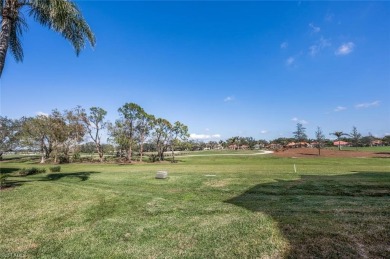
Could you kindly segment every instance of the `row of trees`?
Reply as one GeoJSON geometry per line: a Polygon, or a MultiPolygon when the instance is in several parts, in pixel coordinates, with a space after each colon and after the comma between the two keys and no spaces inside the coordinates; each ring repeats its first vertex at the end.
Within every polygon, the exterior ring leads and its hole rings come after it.
{"type": "MultiPolygon", "coordinates": [[[[41,152],[41,162],[45,163],[50,157],[55,163],[69,161],[71,157],[76,155],[80,152],[85,153],[97,153],[100,161],[104,161],[104,157],[108,152],[114,153],[131,163],[135,152],[139,155],[138,159],[142,162],[144,152],[154,152],[158,154],[152,156],[153,160],[164,160],[164,155],[168,150],[172,152],[173,162],[175,158],[175,150],[202,150],[208,148],[213,149],[245,146],[250,149],[265,147],[271,144],[285,146],[291,142],[310,142],[319,149],[319,153],[324,146],[332,146],[334,142],[326,137],[319,126],[316,131],[314,139],[309,139],[306,134],[306,128],[299,122],[292,138],[278,138],[271,141],[257,140],[251,137],[234,136],[225,140],[204,142],[187,139],[188,135],[188,127],[178,121],[172,124],[168,121],[154,116],[145,112],[143,108],[133,103],[127,103],[118,109],[119,119],[112,123],[107,122],[106,117],[107,113],[104,109],[97,107],[90,108],[88,112],[80,107],[62,112],[55,110],[50,114],[15,120],[0,116],[0,159],[3,152],[20,149],[36,150],[41,152]],[[108,131],[109,143],[102,142],[103,131],[108,131]]],[[[370,146],[376,138],[371,135],[362,136],[358,131],[355,126],[349,134],[340,131],[336,131],[329,134],[336,137],[338,141],[348,141],[353,147],[370,146]]],[[[390,135],[382,139],[384,145],[390,145],[390,135]]]]}
{"type": "MultiPolygon", "coordinates": [[[[363,138],[361,134],[360,134],[355,126],[353,126],[352,130],[349,134],[341,131],[336,131],[328,134],[332,135],[336,137],[338,142],[340,142],[342,137],[344,137],[343,139],[348,141],[352,143],[353,146],[357,147],[362,144],[362,140],[363,138]]],[[[306,129],[301,123],[297,123],[297,127],[296,125],[297,131],[293,132],[295,140],[299,142],[308,141],[308,138],[306,134],[306,129]]],[[[316,139],[317,140],[325,140],[325,136],[324,136],[320,127],[317,127],[317,129],[315,133],[316,139]]],[[[371,133],[370,132],[368,137],[364,137],[364,142],[372,142],[375,138],[373,137],[371,133]]]]}
{"type": "MultiPolygon", "coordinates": [[[[346,133],[341,131],[337,131],[329,133],[337,138],[338,148],[341,151],[341,141],[349,142],[352,146],[357,148],[361,146],[371,146],[374,140],[376,139],[370,132],[368,136],[363,137],[361,133],[357,130],[357,127],[353,126],[351,133],[346,133]]],[[[326,142],[330,143],[330,140],[326,139],[320,127],[317,127],[315,134],[315,144],[319,151],[319,155],[321,149],[325,144],[326,142]]],[[[301,123],[297,123],[297,128],[295,132],[293,132],[295,140],[299,142],[304,142],[308,140],[306,133],[306,129],[301,123]]],[[[386,136],[383,138],[383,142],[389,144],[390,136],[386,136]]]]}
{"type": "Polygon", "coordinates": [[[81,143],[87,139],[91,139],[95,149],[101,163],[104,159],[105,149],[106,145],[102,143],[103,130],[107,129],[110,141],[116,145],[120,155],[126,158],[128,162],[132,162],[133,150],[135,148],[139,149],[140,159],[142,162],[143,148],[146,141],[154,143],[157,148],[157,155],[156,160],[164,160],[164,152],[170,149],[174,158],[174,150],[176,145],[188,137],[188,127],[182,123],[178,121],[172,124],[166,119],[158,118],[145,112],[143,108],[134,103],[127,103],[118,109],[120,118],[113,123],[108,122],[106,119],[107,112],[103,109],[99,107],[91,107],[88,112],[81,107],[77,107],[71,110],[66,110],[62,112],[54,109],[50,115],[40,115],[33,117],[25,117],[15,120],[0,116],[1,130],[0,157],[4,152],[22,148],[23,147],[41,151],[41,163],[45,163],[48,158],[53,158],[54,163],[69,161],[70,154],[74,154],[80,151],[81,143]]]}

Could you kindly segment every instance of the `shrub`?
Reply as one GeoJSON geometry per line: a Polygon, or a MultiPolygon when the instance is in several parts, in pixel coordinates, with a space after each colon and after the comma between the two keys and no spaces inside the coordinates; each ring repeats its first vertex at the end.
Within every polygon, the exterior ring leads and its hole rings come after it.
{"type": "Polygon", "coordinates": [[[81,156],[79,152],[75,153],[74,153],[72,157],[72,161],[75,162],[76,161],[80,161],[81,160],[81,156]]]}
{"type": "Polygon", "coordinates": [[[69,157],[64,155],[60,155],[59,158],[59,162],[60,164],[69,163],[69,157]]]}
{"type": "Polygon", "coordinates": [[[54,166],[49,168],[50,172],[60,172],[61,168],[61,166],[54,166]]]}
{"type": "Polygon", "coordinates": [[[24,168],[19,171],[19,175],[23,176],[32,175],[40,173],[45,173],[46,171],[46,169],[44,168],[37,168],[34,167],[30,168],[24,168]]]}
{"type": "Polygon", "coordinates": [[[150,154],[152,155],[149,155],[149,161],[152,162],[156,162],[157,158],[158,160],[158,155],[154,154],[150,154]]]}
{"type": "Polygon", "coordinates": [[[10,175],[6,174],[0,174],[0,189],[7,186],[6,182],[6,178],[10,175]]]}

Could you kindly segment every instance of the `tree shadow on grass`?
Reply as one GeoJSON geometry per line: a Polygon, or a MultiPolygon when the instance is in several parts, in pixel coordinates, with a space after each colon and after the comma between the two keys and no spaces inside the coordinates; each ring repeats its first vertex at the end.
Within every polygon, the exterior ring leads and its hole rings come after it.
{"type": "Polygon", "coordinates": [[[0,167],[0,174],[10,174],[19,170],[21,169],[17,168],[6,168],[0,167]]]}
{"type": "Polygon", "coordinates": [[[17,187],[29,182],[46,181],[55,181],[63,179],[70,180],[74,180],[72,179],[83,181],[87,181],[92,174],[96,174],[101,172],[91,171],[84,172],[62,173],[51,173],[46,175],[42,174],[38,174],[27,176],[11,175],[11,173],[14,173],[20,170],[19,168],[1,168],[1,174],[9,173],[9,177],[5,181],[3,189],[17,187]]]}
{"type": "Polygon", "coordinates": [[[256,185],[238,196],[225,202],[239,206],[254,212],[262,212],[271,216],[276,221],[284,236],[289,241],[289,250],[286,257],[291,258],[390,258],[390,250],[388,241],[390,240],[390,172],[355,172],[357,173],[335,176],[304,175],[299,179],[290,181],[278,180],[274,182],[256,185]]]}
{"type": "Polygon", "coordinates": [[[47,179],[42,180],[45,181],[54,181],[59,180],[63,178],[72,179],[78,179],[82,181],[84,181],[88,180],[91,174],[101,173],[99,172],[90,171],[88,172],[84,172],[66,173],[52,173],[47,175],[46,177],[47,179]]]}
{"type": "Polygon", "coordinates": [[[29,162],[35,163],[40,161],[40,156],[34,155],[25,155],[23,156],[16,156],[8,157],[6,156],[1,160],[0,161],[5,162],[5,163],[8,162],[22,163],[29,162]]]}

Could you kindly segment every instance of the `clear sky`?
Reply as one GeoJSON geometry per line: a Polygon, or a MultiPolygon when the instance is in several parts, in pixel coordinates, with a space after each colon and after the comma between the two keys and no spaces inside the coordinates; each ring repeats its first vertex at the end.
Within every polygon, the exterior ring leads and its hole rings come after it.
{"type": "Polygon", "coordinates": [[[23,63],[15,63],[12,56],[8,54],[1,82],[1,115],[16,118],[50,112],[55,108],[62,110],[80,105],[86,108],[98,106],[108,111],[108,119],[113,122],[118,116],[117,109],[127,102],[135,102],[150,113],[174,122],[178,120],[187,125],[192,136],[206,140],[225,139],[232,136],[251,136],[257,139],[271,139],[279,137],[291,137],[297,122],[303,123],[312,139],[317,126],[321,127],[325,134],[336,131],[351,132],[353,125],[364,135],[370,132],[378,137],[390,133],[390,2],[304,2],[142,2],[120,1],[77,1],[84,16],[96,34],[97,44],[93,50],[89,45],[77,58],[69,43],[55,33],[28,19],[29,27],[23,38],[25,58],[23,63]]]}

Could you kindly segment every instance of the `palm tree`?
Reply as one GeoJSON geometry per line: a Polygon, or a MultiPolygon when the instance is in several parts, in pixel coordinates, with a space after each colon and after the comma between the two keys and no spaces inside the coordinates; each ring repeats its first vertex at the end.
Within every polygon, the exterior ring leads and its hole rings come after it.
{"type": "Polygon", "coordinates": [[[332,133],[329,134],[332,135],[333,135],[337,137],[338,146],[339,152],[341,149],[340,140],[340,136],[341,137],[349,134],[344,133],[341,131],[336,131],[332,133]]]}
{"type": "Polygon", "coordinates": [[[93,47],[95,44],[95,37],[89,26],[84,19],[76,5],[72,2],[67,0],[0,0],[1,29],[0,36],[0,78],[4,67],[6,55],[9,48],[17,62],[23,61],[23,51],[20,39],[24,31],[26,31],[28,26],[25,20],[24,13],[26,13],[42,25],[47,27],[59,33],[73,45],[77,56],[85,46],[87,39],[93,47]]]}

